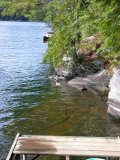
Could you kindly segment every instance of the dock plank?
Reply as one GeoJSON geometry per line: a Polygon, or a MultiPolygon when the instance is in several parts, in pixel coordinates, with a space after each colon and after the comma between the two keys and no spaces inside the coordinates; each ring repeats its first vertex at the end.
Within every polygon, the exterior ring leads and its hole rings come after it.
{"type": "Polygon", "coordinates": [[[24,140],[20,140],[17,142],[17,146],[20,146],[22,144],[24,146],[33,147],[31,146],[42,147],[50,147],[50,145],[56,147],[65,147],[63,148],[70,147],[81,147],[83,146],[88,147],[92,145],[92,146],[97,147],[103,147],[104,145],[104,148],[109,147],[109,148],[113,148],[117,147],[119,148],[116,148],[120,150],[119,145],[120,147],[120,144],[118,140],[117,139],[115,144],[115,142],[107,141],[107,144],[106,142],[100,143],[96,143],[96,142],[94,143],[93,141],[89,142],[82,142],[82,140],[78,142],[78,141],[71,142],[70,140],[70,142],[66,141],[68,142],[63,141],[59,142],[61,141],[57,142],[59,141],[54,142],[56,141],[45,141],[41,140],[43,141],[37,140],[37,141],[33,139],[34,140],[29,140],[29,138],[24,140]]]}
{"type": "Polygon", "coordinates": [[[90,150],[86,152],[83,150],[84,151],[80,150],[82,151],[78,150],[71,150],[65,151],[67,150],[61,150],[53,152],[54,151],[48,150],[31,150],[33,151],[27,150],[20,150],[22,151],[17,151],[14,153],[19,154],[26,154],[41,155],[52,155],[67,156],[65,155],[72,156],[82,156],[97,157],[120,157],[120,153],[116,152],[111,152],[107,151],[109,152],[101,151],[103,152],[97,151],[92,152],[94,151],[92,150],[90,150]]]}
{"type": "Polygon", "coordinates": [[[14,141],[9,152],[7,157],[6,160],[11,160],[13,152],[14,149],[18,139],[20,135],[20,134],[19,132],[16,136],[14,141]]]}
{"type": "Polygon", "coordinates": [[[21,137],[19,137],[13,152],[15,154],[34,154],[39,155],[43,154],[58,155],[80,156],[89,156],[116,157],[120,157],[120,140],[116,137],[84,137],[64,136],[35,136],[25,135],[21,137]]]}

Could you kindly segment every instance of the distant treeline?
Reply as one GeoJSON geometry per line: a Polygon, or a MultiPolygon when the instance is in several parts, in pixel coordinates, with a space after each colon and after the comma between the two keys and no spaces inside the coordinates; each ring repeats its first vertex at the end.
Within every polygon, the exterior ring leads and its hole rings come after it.
{"type": "Polygon", "coordinates": [[[43,21],[45,19],[46,15],[47,4],[53,0],[28,0],[30,1],[26,0],[0,0],[0,20],[13,20],[17,21],[15,20],[26,21],[43,21]]]}
{"type": "Polygon", "coordinates": [[[5,21],[29,21],[29,19],[23,16],[18,17],[14,16],[4,16],[0,15],[0,20],[5,21]]]}
{"type": "Polygon", "coordinates": [[[101,54],[105,56],[112,66],[118,65],[120,66],[120,0],[0,0],[0,19],[5,20],[38,21],[45,21],[49,22],[54,32],[53,37],[49,40],[48,45],[49,46],[47,52],[43,61],[51,63],[54,66],[60,66],[64,64],[62,60],[64,56],[73,57],[75,56],[77,50],[82,47],[87,47],[80,44],[85,38],[94,34],[98,36],[101,41],[101,45],[97,50],[93,49],[96,52],[101,54]]]}

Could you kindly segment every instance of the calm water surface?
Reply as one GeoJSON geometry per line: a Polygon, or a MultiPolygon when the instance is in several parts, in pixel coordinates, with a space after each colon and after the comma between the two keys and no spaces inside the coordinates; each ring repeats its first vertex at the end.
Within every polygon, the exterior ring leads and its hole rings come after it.
{"type": "Polygon", "coordinates": [[[8,151],[12,141],[17,133],[25,134],[62,135],[70,135],[93,136],[115,136],[119,135],[120,131],[120,122],[115,122],[110,120],[106,113],[107,107],[106,102],[102,96],[93,94],[88,92],[81,92],[73,88],[67,86],[65,81],[61,83],[63,84],[59,87],[55,87],[54,82],[49,81],[48,76],[52,74],[52,70],[50,66],[42,63],[43,56],[47,48],[47,44],[43,44],[43,37],[50,28],[44,23],[22,22],[0,22],[0,160],[5,159],[6,154],[8,151]]]}

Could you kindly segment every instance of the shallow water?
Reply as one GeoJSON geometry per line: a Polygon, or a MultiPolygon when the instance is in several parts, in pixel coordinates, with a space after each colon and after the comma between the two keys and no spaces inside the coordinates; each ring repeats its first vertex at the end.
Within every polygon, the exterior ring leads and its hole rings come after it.
{"type": "Polygon", "coordinates": [[[70,135],[93,136],[115,136],[119,135],[120,131],[120,122],[117,122],[110,120],[106,113],[107,107],[106,101],[104,100],[103,96],[96,94],[96,95],[86,91],[82,92],[73,88],[69,87],[66,82],[61,82],[61,86],[55,87],[55,83],[48,79],[48,76],[52,74],[52,68],[47,64],[42,63],[43,56],[47,48],[47,44],[43,44],[43,37],[50,29],[45,23],[25,22],[0,22],[0,160],[4,159],[8,151],[12,141],[17,133],[25,134],[62,135],[70,135]]]}

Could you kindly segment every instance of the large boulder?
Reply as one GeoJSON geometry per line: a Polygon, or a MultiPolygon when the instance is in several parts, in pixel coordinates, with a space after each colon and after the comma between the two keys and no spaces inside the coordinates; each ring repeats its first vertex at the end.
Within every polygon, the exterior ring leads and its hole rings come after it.
{"type": "Polygon", "coordinates": [[[63,76],[63,78],[67,78],[70,77],[71,74],[69,70],[64,68],[55,68],[55,75],[62,78],[63,76]]]}
{"type": "Polygon", "coordinates": [[[102,70],[102,71],[96,74],[89,75],[84,78],[78,77],[77,77],[69,81],[68,84],[73,87],[83,90],[86,89],[90,90],[91,89],[102,92],[108,92],[109,88],[108,90],[108,84],[110,80],[110,76],[111,77],[108,71],[106,70],[102,70]]]}
{"type": "Polygon", "coordinates": [[[120,119],[120,69],[116,71],[110,81],[109,88],[110,86],[110,91],[108,95],[108,109],[107,111],[109,115],[116,119],[120,119]]]}

